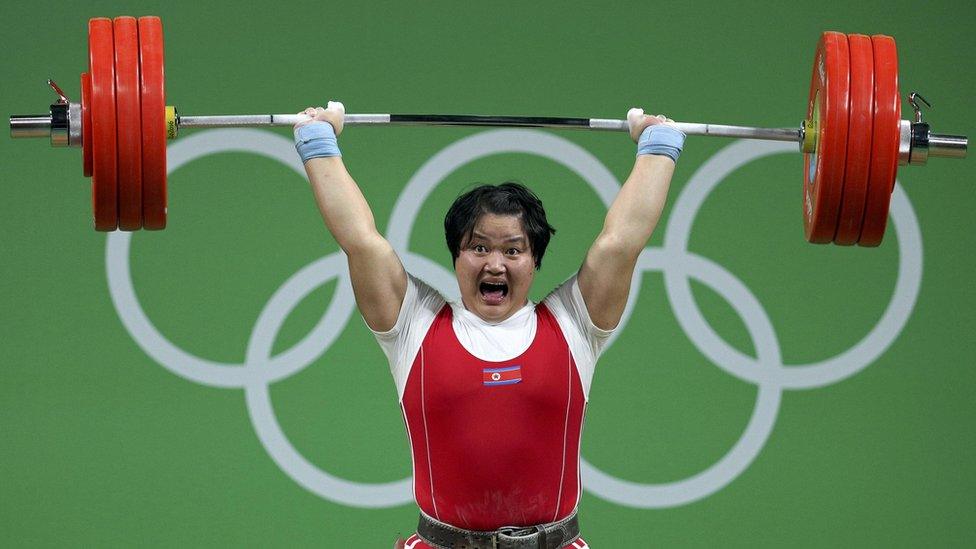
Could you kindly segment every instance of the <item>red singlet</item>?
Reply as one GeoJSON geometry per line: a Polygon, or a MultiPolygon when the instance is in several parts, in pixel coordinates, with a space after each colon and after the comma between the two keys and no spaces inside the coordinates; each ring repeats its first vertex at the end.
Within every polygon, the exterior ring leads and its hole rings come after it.
{"type": "Polygon", "coordinates": [[[422,511],[437,520],[469,530],[493,530],[505,526],[525,526],[558,521],[574,511],[580,498],[579,444],[586,403],[577,367],[557,321],[544,304],[536,305],[537,329],[533,342],[520,356],[501,362],[489,362],[476,358],[462,346],[452,328],[452,308],[445,304],[433,321],[414,360],[404,390],[401,406],[412,450],[415,498],[422,511]]]}

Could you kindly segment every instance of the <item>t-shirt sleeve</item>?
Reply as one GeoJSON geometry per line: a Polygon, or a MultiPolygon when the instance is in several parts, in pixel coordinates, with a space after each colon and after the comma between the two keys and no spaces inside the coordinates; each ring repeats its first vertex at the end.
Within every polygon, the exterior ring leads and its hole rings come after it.
{"type": "Polygon", "coordinates": [[[446,303],[445,298],[428,284],[408,273],[407,289],[394,327],[388,331],[380,332],[370,329],[387,358],[397,389],[398,397],[402,399],[405,386],[414,359],[433,320],[446,303]]]}
{"type": "Polygon", "coordinates": [[[613,330],[604,330],[594,325],[590,317],[580,290],[576,273],[545,297],[543,302],[554,315],[566,339],[580,375],[584,393],[588,396],[595,365],[613,330]]]}

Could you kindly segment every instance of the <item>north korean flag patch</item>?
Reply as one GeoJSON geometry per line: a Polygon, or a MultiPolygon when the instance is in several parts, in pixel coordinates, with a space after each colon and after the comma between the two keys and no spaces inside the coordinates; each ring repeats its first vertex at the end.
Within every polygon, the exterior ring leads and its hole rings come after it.
{"type": "Polygon", "coordinates": [[[483,383],[485,386],[508,385],[518,383],[522,380],[520,365],[498,368],[485,368],[483,371],[483,383]]]}

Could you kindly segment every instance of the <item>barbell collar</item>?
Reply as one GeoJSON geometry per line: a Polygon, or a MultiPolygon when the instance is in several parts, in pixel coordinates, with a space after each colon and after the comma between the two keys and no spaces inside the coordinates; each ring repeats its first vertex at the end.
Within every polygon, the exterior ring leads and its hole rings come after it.
{"type": "Polygon", "coordinates": [[[63,147],[69,145],[69,103],[51,104],[50,117],[50,135],[51,145],[55,147],[63,147]]]}
{"type": "Polygon", "coordinates": [[[11,115],[9,121],[10,134],[11,138],[49,138],[52,146],[57,147],[81,147],[82,141],[81,105],[77,103],[59,103],[51,104],[49,114],[45,115],[11,115]]]}
{"type": "Polygon", "coordinates": [[[928,123],[920,122],[916,122],[911,124],[911,149],[908,163],[922,165],[926,164],[929,154],[929,143],[930,127],[928,123]]]}
{"type": "Polygon", "coordinates": [[[904,163],[915,165],[925,165],[930,157],[953,158],[966,158],[968,150],[968,138],[964,136],[932,133],[929,124],[924,122],[918,123],[912,123],[908,121],[902,121],[902,142],[907,141],[908,148],[907,159],[904,163]]]}

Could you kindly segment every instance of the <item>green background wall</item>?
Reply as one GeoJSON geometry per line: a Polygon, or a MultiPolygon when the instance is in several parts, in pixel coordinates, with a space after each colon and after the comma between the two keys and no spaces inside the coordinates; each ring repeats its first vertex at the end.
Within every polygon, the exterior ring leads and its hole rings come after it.
{"type": "MultiPolygon", "coordinates": [[[[86,23],[88,16],[159,14],[165,25],[168,100],[186,114],[290,112],[337,97],[353,112],[438,112],[621,118],[633,104],[680,120],[791,127],[803,118],[814,48],[821,30],[891,34],[899,44],[902,93],[918,89],[936,106],[928,115],[937,132],[975,135],[976,6],[967,2],[707,3],[399,3],[83,2],[7,2],[3,3],[0,102],[2,114],[43,112],[52,98],[43,81],[50,76],[78,99],[78,74],[86,68],[86,23]]],[[[106,256],[110,239],[90,229],[90,182],[81,176],[80,151],[0,137],[0,543],[7,546],[269,546],[388,547],[397,533],[410,534],[417,516],[412,503],[370,509],[344,505],[303,488],[271,457],[254,430],[243,389],[195,383],[163,367],[133,339],[111,297],[106,256]]],[[[637,508],[587,490],[580,505],[584,533],[593,547],[692,546],[972,546],[976,541],[976,404],[976,293],[972,279],[976,238],[976,159],[901,169],[899,179],[920,225],[922,283],[916,298],[892,312],[908,319],[889,345],[852,376],[814,388],[782,388],[772,429],[754,460],[723,487],[684,504],[637,508]]],[[[157,330],[185,353],[227,364],[243,364],[255,323],[271,297],[297,270],[339,250],[322,225],[304,180],[285,165],[254,154],[233,152],[198,158],[170,175],[170,229],[133,235],[130,265],[138,301],[157,330]]],[[[891,301],[899,271],[899,239],[892,227],[878,250],[812,246],[802,240],[799,153],[750,161],[709,194],[694,221],[688,249],[737,277],[767,314],[785,365],[824,361],[848,351],[873,330],[891,301]]],[[[749,421],[760,390],[717,366],[678,322],[660,270],[643,272],[635,311],[595,373],[582,454],[596,468],[630,482],[664,485],[707,471],[735,445],[749,421]]],[[[357,316],[340,317],[338,338],[307,367],[268,386],[280,430],[313,467],[359,483],[396,482],[411,474],[408,449],[386,361],[357,316]]],[[[517,178],[540,192],[558,231],[532,294],[537,299],[573,272],[599,228],[606,209],[584,179],[557,162],[526,154],[500,154],[475,161],[450,174],[424,202],[410,237],[410,250],[450,269],[438,225],[447,205],[467,184],[517,178]]],[[[432,155],[479,130],[349,128],[341,140],[346,162],[370,202],[381,230],[387,232],[393,207],[409,179],[432,155]]],[[[719,291],[693,281],[692,292],[714,332],[747,357],[757,356],[745,322],[719,291]]],[[[283,353],[304,338],[339,292],[333,278],[300,302],[277,333],[272,353],[283,353]]],[[[556,135],[585,149],[622,181],[632,165],[634,145],[623,135],[563,132],[556,135]]],[[[677,169],[668,210],[649,247],[662,247],[674,202],[699,168],[732,141],[690,137],[677,169]]],[[[277,368],[255,363],[250,372],[277,368]]]]}

